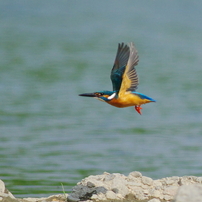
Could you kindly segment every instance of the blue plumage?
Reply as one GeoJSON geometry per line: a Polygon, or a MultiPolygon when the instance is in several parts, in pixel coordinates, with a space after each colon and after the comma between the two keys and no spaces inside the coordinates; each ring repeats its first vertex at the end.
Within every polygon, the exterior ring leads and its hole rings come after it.
{"type": "Polygon", "coordinates": [[[130,92],[132,93],[139,96],[141,99],[146,99],[151,101],[152,102],[156,102],[156,100],[154,100],[154,99],[143,94],[135,91],[136,92],[130,92]]]}

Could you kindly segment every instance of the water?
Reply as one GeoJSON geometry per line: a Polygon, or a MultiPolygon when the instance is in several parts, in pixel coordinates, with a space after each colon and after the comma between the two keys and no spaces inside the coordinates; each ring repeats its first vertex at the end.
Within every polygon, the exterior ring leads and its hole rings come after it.
{"type": "Polygon", "coordinates": [[[66,192],[70,192],[72,187],[85,176],[100,174],[105,171],[113,173],[118,172],[126,175],[131,172],[136,170],[154,179],[171,176],[178,176],[189,175],[202,176],[202,119],[201,115],[202,85],[202,49],[201,40],[202,33],[201,2],[179,1],[171,1],[163,2],[159,0],[145,1],[70,1],[8,1],[0,1],[0,98],[1,102],[0,109],[0,178],[5,182],[8,189],[17,197],[36,197],[62,193],[62,183],[66,192]],[[113,63],[118,43],[134,41],[140,56],[140,60],[137,70],[140,80],[138,91],[156,99],[158,103],[153,103],[143,106],[142,117],[132,108],[119,109],[93,99],[80,97],[78,93],[93,92],[99,90],[111,90],[111,82],[109,76],[113,63]]]}

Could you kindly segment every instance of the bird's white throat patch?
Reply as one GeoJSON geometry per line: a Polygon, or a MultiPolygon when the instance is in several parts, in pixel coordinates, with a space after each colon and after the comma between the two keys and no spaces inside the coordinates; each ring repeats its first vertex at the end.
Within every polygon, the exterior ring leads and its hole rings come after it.
{"type": "Polygon", "coordinates": [[[116,93],[114,93],[106,99],[111,100],[116,96],[116,93]]]}

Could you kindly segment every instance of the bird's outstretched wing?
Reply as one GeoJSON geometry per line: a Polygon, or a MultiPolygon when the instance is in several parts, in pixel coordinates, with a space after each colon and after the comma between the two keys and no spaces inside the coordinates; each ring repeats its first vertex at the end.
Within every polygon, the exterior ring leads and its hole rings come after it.
{"type": "Polygon", "coordinates": [[[117,52],[113,67],[111,71],[111,78],[113,89],[113,91],[116,91],[118,93],[120,89],[122,81],[122,77],[124,73],[126,65],[128,61],[130,53],[130,49],[129,46],[125,45],[123,44],[125,43],[119,43],[118,46],[117,52]]]}
{"type": "Polygon", "coordinates": [[[122,76],[122,81],[118,96],[124,95],[123,94],[127,91],[135,91],[137,89],[138,83],[138,78],[135,67],[138,63],[139,59],[138,59],[139,57],[133,43],[130,43],[129,46],[130,47],[129,52],[130,50],[129,58],[126,65],[125,70],[122,76]]]}

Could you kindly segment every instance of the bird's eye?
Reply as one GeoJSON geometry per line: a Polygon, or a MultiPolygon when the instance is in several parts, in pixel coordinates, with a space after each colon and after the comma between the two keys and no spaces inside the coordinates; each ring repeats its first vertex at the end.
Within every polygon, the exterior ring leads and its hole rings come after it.
{"type": "Polygon", "coordinates": [[[103,95],[103,93],[95,93],[96,96],[99,97],[103,95]]]}

